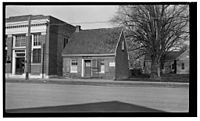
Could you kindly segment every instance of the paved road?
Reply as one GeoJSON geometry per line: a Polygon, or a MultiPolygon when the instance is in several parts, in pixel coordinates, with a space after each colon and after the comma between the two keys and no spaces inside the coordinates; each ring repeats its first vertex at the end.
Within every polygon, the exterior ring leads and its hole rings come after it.
{"type": "Polygon", "coordinates": [[[131,87],[117,86],[102,86],[80,85],[71,85],[49,84],[43,84],[21,83],[6,83],[6,109],[24,108],[35,107],[46,106],[69,105],[74,104],[91,103],[98,102],[113,101],[117,101],[139,105],[144,106],[155,109],[172,112],[188,112],[189,106],[189,87],[179,87],[175,88],[169,87],[153,87],[140,86],[136,87],[136,86],[131,87]]]}

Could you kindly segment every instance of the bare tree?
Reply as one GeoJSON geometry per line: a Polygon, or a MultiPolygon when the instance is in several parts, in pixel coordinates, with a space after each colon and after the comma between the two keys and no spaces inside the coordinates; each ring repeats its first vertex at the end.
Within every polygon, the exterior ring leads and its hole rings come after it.
{"type": "Polygon", "coordinates": [[[118,23],[122,25],[127,29],[127,33],[126,37],[130,39],[132,42],[132,46],[128,49],[138,50],[139,48],[139,55],[147,55],[147,54],[151,56],[152,63],[151,64],[151,75],[150,77],[155,79],[160,77],[160,61],[162,56],[167,52],[174,49],[177,49],[177,47],[180,47],[181,43],[187,39],[188,39],[189,27],[189,6],[187,5],[128,5],[126,6],[120,6],[117,14],[112,20],[112,22],[118,23]]]}

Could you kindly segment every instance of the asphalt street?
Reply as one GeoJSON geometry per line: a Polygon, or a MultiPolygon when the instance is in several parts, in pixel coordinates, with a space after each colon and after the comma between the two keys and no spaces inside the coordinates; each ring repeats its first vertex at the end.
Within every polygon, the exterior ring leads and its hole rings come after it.
{"type": "Polygon", "coordinates": [[[21,83],[6,83],[6,109],[30,108],[33,107],[57,106],[62,105],[70,105],[90,103],[104,102],[117,101],[130,104],[142,106],[158,110],[169,112],[188,112],[189,108],[189,87],[179,87],[173,88],[175,87],[143,86],[104,86],[82,85],[60,84],[36,83],[21,83]]]}

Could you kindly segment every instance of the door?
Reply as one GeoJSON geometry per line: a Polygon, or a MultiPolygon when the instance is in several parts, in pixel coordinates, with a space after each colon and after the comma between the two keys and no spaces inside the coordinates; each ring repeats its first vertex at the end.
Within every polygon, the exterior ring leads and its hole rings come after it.
{"type": "Polygon", "coordinates": [[[19,57],[21,58],[16,58],[16,74],[21,75],[25,72],[24,71],[25,63],[24,64],[25,60],[24,62],[25,58],[23,57],[19,57]]]}
{"type": "Polygon", "coordinates": [[[85,60],[85,77],[91,77],[91,60],[85,60]]]}

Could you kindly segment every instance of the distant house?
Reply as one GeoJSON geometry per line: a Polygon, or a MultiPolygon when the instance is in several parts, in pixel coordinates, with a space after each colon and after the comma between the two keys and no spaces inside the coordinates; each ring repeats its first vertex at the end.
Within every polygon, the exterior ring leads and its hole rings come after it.
{"type": "Polygon", "coordinates": [[[121,28],[109,28],[101,29],[85,30],[81,30],[80,27],[77,27],[76,31],[72,36],[70,39],[68,44],[63,51],[63,76],[67,77],[76,78],[93,78],[116,79],[123,79],[128,78],[128,58],[127,47],[125,39],[124,34],[121,28]]]}
{"type": "Polygon", "coordinates": [[[48,78],[52,76],[62,76],[62,58],[61,54],[63,49],[67,43],[69,36],[75,31],[75,27],[69,24],[51,16],[38,15],[25,15],[23,16],[14,16],[6,18],[5,39],[5,65],[5,69],[6,77],[20,77],[24,78],[25,76],[26,56],[29,52],[26,52],[28,37],[28,18],[31,16],[30,24],[31,44],[31,48],[30,46],[31,51],[30,58],[31,56],[30,71],[30,77],[37,78],[48,78]]]}
{"type": "MultiPolygon", "coordinates": [[[[163,60],[161,64],[161,72],[166,74],[167,73],[185,74],[189,74],[189,49],[186,50],[182,52],[178,51],[176,51],[167,53],[163,60]]],[[[145,55],[144,66],[144,72],[148,74],[151,73],[151,59],[149,55],[147,55],[146,57],[145,55]]]]}
{"type": "Polygon", "coordinates": [[[186,51],[181,54],[181,55],[176,58],[177,62],[176,63],[176,73],[179,74],[189,74],[190,69],[189,62],[190,61],[189,58],[189,49],[186,50],[186,51]]]}

